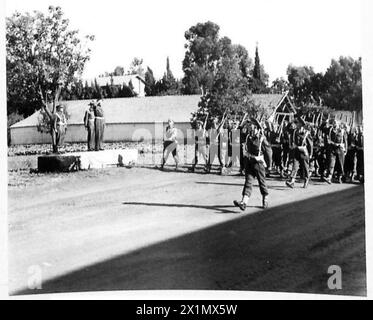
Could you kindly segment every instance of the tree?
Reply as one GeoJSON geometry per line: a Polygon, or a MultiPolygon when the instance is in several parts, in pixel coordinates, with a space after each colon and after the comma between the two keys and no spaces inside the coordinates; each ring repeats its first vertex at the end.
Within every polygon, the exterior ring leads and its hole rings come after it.
{"type": "Polygon", "coordinates": [[[211,88],[216,71],[216,67],[221,55],[219,39],[219,25],[209,21],[205,23],[199,23],[185,32],[185,38],[187,42],[185,46],[186,50],[185,56],[183,62],[184,77],[182,81],[184,88],[184,93],[191,94],[201,93],[203,95],[211,88]]]}
{"type": "Polygon", "coordinates": [[[119,66],[117,66],[114,70],[114,71],[113,75],[116,76],[123,76],[125,72],[123,67],[119,66]]]}
{"type": "Polygon", "coordinates": [[[132,61],[130,65],[129,72],[129,74],[133,75],[137,74],[142,77],[144,77],[145,73],[143,67],[142,68],[143,60],[143,59],[136,57],[132,60],[132,61]]]}
{"type": "Polygon", "coordinates": [[[269,76],[268,75],[264,70],[264,66],[260,64],[260,59],[259,55],[258,46],[256,47],[254,68],[252,69],[251,76],[252,76],[251,81],[251,88],[254,94],[255,93],[266,93],[269,91],[267,87],[268,83],[269,76]]]}
{"type": "MultiPolygon", "coordinates": [[[[249,79],[245,77],[242,71],[240,62],[241,60],[238,55],[231,55],[234,51],[232,46],[232,52],[223,56],[217,66],[216,74],[211,88],[201,99],[196,113],[192,114],[191,122],[193,123],[196,119],[203,121],[206,113],[208,112],[211,117],[209,119],[216,116],[221,117],[225,113],[232,116],[242,117],[244,113],[248,113],[250,116],[257,117],[262,111],[259,107],[254,104],[250,87],[249,79]]],[[[229,50],[225,52],[231,52],[229,50]]]]}
{"type": "Polygon", "coordinates": [[[250,71],[253,67],[253,63],[251,58],[250,58],[247,50],[244,46],[240,45],[233,45],[234,54],[235,53],[239,60],[239,67],[243,77],[248,78],[250,77],[250,71]]]}
{"type": "Polygon", "coordinates": [[[21,104],[29,100],[31,108],[23,111],[27,114],[32,112],[40,106],[48,117],[50,125],[55,117],[56,107],[63,89],[70,90],[74,80],[82,74],[84,67],[90,56],[89,42],[94,40],[94,36],[86,36],[84,42],[78,37],[78,30],[69,30],[69,20],[65,18],[61,8],[50,6],[47,14],[39,12],[21,14],[17,12],[6,20],[7,77],[8,100],[21,104]]]}
{"type": "Polygon", "coordinates": [[[313,101],[312,94],[312,79],[315,75],[313,68],[308,66],[296,67],[290,64],[287,70],[288,80],[290,87],[290,93],[294,98],[296,104],[300,106],[308,103],[313,101]]]}
{"type": "Polygon", "coordinates": [[[270,88],[271,93],[276,94],[281,94],[289,90],[290,87],[288,81],[281,77],[274,80],[272,83],[271,90],[270,88]]]}
{"type": "Polygon", "coordinates": [[[156,94],[155,86],[156,82],[152,69],[151,70],[148,66],[145,75],[145,84],[146,82],[145,88],[145,92],[146,96],[155,96],[156,94]]]}
{"type": "Polygon", "coordinates": [[[322,96],[326,105],[339,110],[362,111],[362,88],[361,65],[361,58],[355,60],[350,57],[341,57],[337,60],[333,59],[330,66],[327,70],[324,77],[325,92],[322,96]]]}

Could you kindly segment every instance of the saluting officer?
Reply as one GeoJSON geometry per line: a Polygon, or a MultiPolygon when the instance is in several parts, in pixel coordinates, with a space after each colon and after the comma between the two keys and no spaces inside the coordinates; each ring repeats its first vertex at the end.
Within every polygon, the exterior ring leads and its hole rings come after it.
{"type": "Polygon", "coordinates": [[[313,148],[312,139],[309,131],[304,128],[306,124],[304,120],[300,118],[295,120],[296,128],[293,132],[291,138],[291,144],[292,142],[294,152],[292,160],[293,164],[292,169],[290,176],[291,180],[286,182],[286,185],[291,188],[294,188],[296,176],[299,169],[303,170],[305,181],[303,187],[307,189],[309,182],[310,178],[309,167],[310,159],[312,158],[313,148]]]}
{"type": "Polygon", "coordinates": [[[268,141],[267,141],[260,123],[255,119],[251,119],[251,124],[249,127],[249,132],[246,139],[245,149],[244,154],[247,158],[245,162],[245,182],[242,194],[242,200],[240,201],[234,200],[234,205],[244,211],[247,206],[252,193],[253,185],[255,178],[257,178],[262,196],[262,204],[263,208],[268,208],[268,189],[266,183],[266,170],[265,172],[266,164],[264,158],[264,152],[266,147],[268,147],[268,141]]]}

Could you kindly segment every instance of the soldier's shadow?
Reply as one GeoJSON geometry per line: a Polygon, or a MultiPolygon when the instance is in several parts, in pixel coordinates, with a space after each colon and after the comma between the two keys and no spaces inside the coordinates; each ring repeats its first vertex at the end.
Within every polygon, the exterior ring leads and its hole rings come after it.
{"type": "Polygon", "coordinates": [[[215,213],[226,214],[239,214],[239,212],[237,211],[228,210],[228,208],[236,208],[232,205],[204,205],[184,204],[180,204],[160,203],[156,203],[136,202],[122,202],[123,205],[134,206],[158,207],[162,207],[181,208],[190,208],[201,209],[218,211],[215,213]]]}

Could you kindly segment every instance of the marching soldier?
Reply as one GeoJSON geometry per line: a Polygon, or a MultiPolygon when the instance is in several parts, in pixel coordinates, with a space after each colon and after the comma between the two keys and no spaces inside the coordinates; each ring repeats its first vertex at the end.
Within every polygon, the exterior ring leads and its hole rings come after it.
{"type": "Polygon", "coordinates": [[[280,175],[281,179],[283,176],[282,153],[282,146],[281,142],[282,136],[282,124],[275,128],[274,127],[270,137],[270,142],[273,153],[272,157],[274,166],[277,171],[280,175]]]}
{"type": "Polygon", "coordinates": [[[226,163],[225,167],[227,171],[225,172],[229,173],[234,165],[235,163],[239,163],[240,161],[240,133],[239,129],[240,125],[239,121],[235,120],[229,120],[228,125],[228,137],[227,135],[228,140],[227,143],[228,145],[226,157],[226,163]]]}
{"type": "Polygon", "coordinates": [[[95,123],[95,151],[104,150],[102,146],[104,134],[105,125],[105,121],[104,114],[101,104],[101,100],[99,99],[98,99],[94,107],[95,123]]]}
{"type": "Polygon", "coordinates": [[[56,113],[54,118],[52,132],[52,139],[53,139],[55,143],[53,143],[53,151],[54,153],[58,153],[58,147],[62,146],[63,145],[67,129],[67,121],[64,113],[64,109],[62,105],[57,105],[56,109],[56,113]]]}
{"type": "Polygon", "coordinates": [[[266,172],[266,176],[269,178],[272,170],[273,158],[273,152],[271,144],[272,137],[274,134],[274,132],[272,124],[268,121],[265,122],[266,128],[264,131],[264,133],[268,142],[268,143],[265,148],[264,154],[264,158],[267,165],[266,172]]]}
{"type": "Polygon", "coordinates": [[[240,128],[240,175],[243,176],[245,171],[246,163],[247,158],[244,155],[244,151],[246,147],[246,141],[248,133],[248,125],[244,123],[243,122],[239,128],[240,128]]]}
{"type": "Polygon", "coordinates": [[[164,167],[165,163],[166,163],[170,153],[172,152],[173,157],[176,165],[175,170],[178,170],[179,161],[178,154],[177,130],[174,125],[174,121],[170,119],[169,118],[168,123],[164,136],[164,145],[162,163],[161,168],[163,171],[164,167]]]}
{"type": "Polygon", "coordinates": [[[363,127],[359,125],[355,145],[356,143],[357,157],[357,172],[358,178],[361,183],[364,183],[364,140],[363,127]]]}
{"type": "Polygon", "coordinates": [[[221,143],[222,145],[221,136],[224,124],[226,119],[224,115],[221,123],[219,125],[218,120],[219,119],[215,117],[213,120],[212,127],[209,131],[208,135],[208,139],[207,141],[209,148],[208,170],[210,173],[211,169],[213,163],[215,159],[215,157],[217,157],[220,165],[220,171],[222,171],[224,165],[223,164],[221,152],[221,143]]]}
{"type": "MultiPolygon", "coordinates": [[[[198,164],[198,157],[199,153],[203,157],[205,164],[205,171],[207,171],[208,163],[207,149],[206,142],[206,125],[207,121],[206,120],[203,124],[202,121],[198,120],[196,126],[197,127],[195,133],[195,152],[194,163],[193,163],[191,171],[195,172],[196,165],[198,164]]],[[[207,116],[206,119],[207,120],[207,116]]]]}
{"type": "Polygon", "coordinates": [[[87,137],[88,151],[93,151],[95,148],[95,119],[94,108],[94,104],[92,101],[89,105],[89,109],[85,112],[84,120],[84,124],[87,131],[87,137]]]}
{"type": "Polygon", "coordinates": [[[287,163],[286,168],[287,175],[290,175],[292,171],[292,168],[294,161],[295,148],[293,142],[292,143],[292,138],[297,127],[295,122],[293,121],[288,124],[285,131],[284,142],[284,153],[287,153],[287,157],[286,159],[287,163]]]}
{"type": "Polygon", "coordinates": [[[333,175],[336,164],[337,164],[338,178],[338,182],[342,184],[342,180],[344,177],[344,165],[345,157],[347,150],[347,137],[346,132],[340,125],[338,121],[334,120],[327,136],[328,147],[327,148],[329,164],[328,173],[328,177],[324,179],[330,185],[332,182],[333,175]]]}
{"type": "Polygon", "coordinates": [[[357,131],[351,128],[347,128],[347,151],[345,158],[344,169],[345,174],[346,182],[352,182],[356,172],[355,171],[355,162],[357,151],[356,144],[357,136],[357,131]]]}
{"type": "Polygon", "coordinates": [[[268,189],[266,183],[266,171],[265,173],[266,164],[264,158],[264,152],[268,144],[262,128],[259,122],[255,119],[251,119],[251,123],[246,141],[245,150],[245,155],[247,158],[245,172],[245,182],[242,194],[242,200],[240,201],[234,200],[234,205],[244,211],[247,206],[252,193],[254,179],[257,178],[262,196],[262,204],[263,208],[268,208],[268,189]]]}
{"type": "Polygon", "coordinates": [[[314,173],[315,177],[323,177],[326,167],[325,149],[324,144],[323,129],[316,126],[312,130],[311,134],[313,141],[313,159],[310,159],[313,161],[314,165],[314,173]]]}
{"type": "Polygon", "coordinates": [[[293,146],[294,154],[292,159],[293,163],[292,171],[290,176],[291,180],[286,182],[286,185],[291,188],[294,188],[295,182],[296,177],[299,169],[303,170],[305,180],[303,188],[307,188],[310,180],[309,165],[310,160],[312,157],[313,150],[312,141],[310,136],[310,132],[305,129],[305,124],[304,120],[300,118],[295,121],[297,128],[293,131],[292,135],[291,142],[293,146]]]}

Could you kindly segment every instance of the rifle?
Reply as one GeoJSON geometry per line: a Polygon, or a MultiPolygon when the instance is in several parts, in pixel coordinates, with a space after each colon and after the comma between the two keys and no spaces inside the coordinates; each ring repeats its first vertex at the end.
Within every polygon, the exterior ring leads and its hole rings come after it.
{"type": "Polygon", "coordinates": [[[245,113],[242,120],[241,121],[235,129],[237,130],[237,129],[242,127],[246,119],[246,118],[248,115],[249,114],[245,113]]]}
{"type": "Polygon", "coordinates": [[[209,113],[207,113],[204,123],[203,127],[203,131],[205,131],[206,130],[207,122],[209,115],[209,113]]]}

